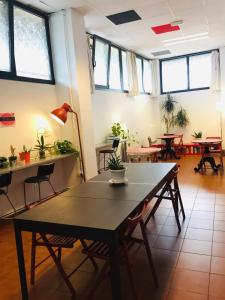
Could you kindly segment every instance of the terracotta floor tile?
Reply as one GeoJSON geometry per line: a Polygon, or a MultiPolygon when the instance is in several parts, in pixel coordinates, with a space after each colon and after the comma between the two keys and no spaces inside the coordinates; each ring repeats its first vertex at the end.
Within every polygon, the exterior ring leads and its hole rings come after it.
{"type": "Polygon", "coordinates": [[[155,215],[155,216],[151,218],[149,222],[154,224],[155,223],[159,225],[161,225],[165,224],[165,222],[167,218],[167,216],[157,215],[155,215]]]}
{"type": "Polygon", "coordinates": [[[212,242],[204,241],[194,240],[184,239],[184,240],[181,251],[184,252],[199,254],[207,255],[211,255],[211,252],[212,242]]]}
{"type": "Polygon", "coordinates": [[[179,256],[179,252],[160,249],[152,248],[152,253],[153,259],[156,269],[161,268],[173,268],[175,267],[179,256]]]}
{"type": "Polygon", "coordinates": [[[214,223],[214,230],[223,231],[225,231],[225,221],[219,221],[215,220],[214,223]]]}
{"type": "Polygon", "coordinates": [[[202,219],[209,219],[213,220],[214,218],[214,212],[198,211],[192,211],[191,217],[193,218],[202,219]]]}
{"type": "Polygon", "coordinates": [[[178,268],[188,269],[191,270],[203,272],[209,272],[210,270],[210,264],[211,256],[195,254],[191,253],[187,253],[181,252],[181,253],[178,260],[177,267],[178,268]]]}
{"type": "Polygon", "coordinates": [[[225,212],[225,205],[215,205],[215,212],[225,212]]]}
{"type": "Polygon", "coordinates": [[[213,240],[214,242],[225,243],[225,232],[223,231],[214,231],[213,236],[213,240]]]}
{"type": "Polygon", "coordinates": [[[155,248],[163,249],[167,250],[176,251],[180,251],[181,247],[182,247],[183,239],[178,238],[174,237],[162,236],[158,236],[158,237],[155,242],[153,246],[155,248]]]}
{"type": "Polygon", "coordinates": [[[211,264],[211,273],[219,274],[221,275],[225,275],[225,258],[219,257],[212,257],[211,264]]]}
{"type": "Polygon", "coordinates": [[[168,216],[171,210],[170,208],[165,208],[160,206],[157,210],[155,214],[156,216],[160,215],[158,216],[168,216]]]}
{"type": "Polygon", "coordinates": [[[190,292],[182,291],[170,290],[168,296],[167,295],[167,300],[199,300],[207,300],[209,296],[200,294],[190,292]]]}
{"type": "Polygon", "coordinates": [[[215,210],[214,203],[210,204],[201,204],[195,203],[194,207],[193,208],[194,211],[197,211],[195,210],[200,211],[198,210],[202,211],[206,211],[213,212],[215,210]]]}
{"type": "MultiPolygon", "coordinates": [[[[176,226],[176,221],[175,217],[171,216],[169,216],[166,221],[165,224],[166,225],[172,226],[176,226]]],[[[182,228],[183,228],[187,227],[189,222],[189,218],[187,216],[183,221],[183,218],[182,217],[178,218],[180,219],[180,223],[182,228]]]]}
{"type": "Polygon", "coordinates": [[[210,296],[218,297],[224,299],[225,299],[225,276],[221,275],[214,274],[210,274],[210,278],[209,293],[210,296]]]}
{"type": "Polygon", "coordinates": [[[209,219],[190,218],[190,221],[188,227],[202,229],[213,230],[213,220],[209,219]]]}
{"type": "Polygon", "coordinates": [[[176,226],[172,226],[164,225],[161,230],[160,229],[159,235],[168,236],[183,238],[184,237],[186,232],[186,228],[182,228],[181,232],[178,231],[178,227],[176,226]]]}
{"type": "Polygon", "coordinates": [[[202,205],[211,204],[215,204],[216,202],[217,201],[213,198],[209,198],[211,199],[197,197],[195,201],[195,204],[204,204],[202,205]]]}
{"type": "Polygon", "coordinates": [[[225,221],[225,213],[219,212],[215,212],[215,220],[218,220],[225,221]]]}
{"type": "Polygon", "coordinates": [[[176,269],[173,277],[171,283],[170,288],[174,290],[179,290],[189,292],[199,293],[207,296],[208,292],[209,274],[207,273],[199,272],[183,269],[176,269]]]}
{"type": "Polygon", "coordinates": [[[193,239],[207,241],[212,241],[213,235],[213,231],[211,230],[200,229],[188,228],[186,232],[185,238],[189,239],[193,239]]]}
{"type": "Polygon", "coordinates": [[[225,195],[224,198],[216,198],[216,203],[215,201],[216,205],[225,205],[225,195]]]}
{"type": "Polygon", "coordinates": [[[225,259],[225,243],[219,243],[213,242],[212,251],[212,256],[220,257],[224,257],[225,259]]]}

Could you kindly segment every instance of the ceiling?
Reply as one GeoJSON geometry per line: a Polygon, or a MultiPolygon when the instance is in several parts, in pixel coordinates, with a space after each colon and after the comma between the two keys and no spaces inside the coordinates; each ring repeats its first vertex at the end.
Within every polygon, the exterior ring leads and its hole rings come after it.
{"type": "Polygon", "coordinates": [[[21,1],[32,5],[48,12],[54,12],[66,8],[72,7],[77,9],[80,13],[84,15],[86,28],[88,32],[97,34],[117,44],[148,57],[152,57],[152,52],[168,49],[171,51],[172,55],[176,55],[207,50],[225,46],[225,0],[28,0],[21,1]],[[129,10],[135,10],[141,18],[141,20],[129,23],[119,25],[115,25],[108,19],[105,16],[129,10]],[[175,31],[158,35],[154,34],[150,27],[170,23],[178,20],[183,20],[180,31],[175,31]]]}

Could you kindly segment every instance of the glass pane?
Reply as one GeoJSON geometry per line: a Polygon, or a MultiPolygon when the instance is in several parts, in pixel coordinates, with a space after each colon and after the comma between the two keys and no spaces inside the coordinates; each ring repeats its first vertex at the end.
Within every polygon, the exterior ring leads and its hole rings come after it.
{"type": "Polygon", "coordinates": [[[186,58],[178,58],[180,59],[175,59],[162,62],[162,76],[163,92],[177,91],[181,90],[185,90],[188,88],[187,75],[187,62],[186,58]]]}
{"type": "Polygon", "coordinates": [[[198,88],[209,87],[211,82],[211,53],[208,53],[208,54],[192,56],[189,59],[190,80],[190,89],[198,88]]]}
{"type": "Polygon", "coordinates": [[[117,48],[113,47],[111,47],[110,67],[109,87],[112,89],[121,89],[120,73],[119,56],[119,51],[117,48]]]}
{"type": "Polygon", "coordinates": [[[144,85],[144,89],[145,93],[151,93],[152,87],[151,88],[152,83],[151,85],[152,80],[151,75],[150,62],[147,60],[143,60],[144,64],[144,72],[143,77],[144,85]]]}
{"type": "Polygon", "coordinates": [[[136,58],[137,69],[138,83],[139,90],[140,92],[144,92],[143,88],[142,79],[142,60],[140,58],[136,58]]]}
{"type": "Polygon", "coordinates": [[[48,51],[46,33],[45,24],[45,20],[42,18],[25,11],[22,9],[14,7],[14,31],[15,53],[16,71],[18,76],[22,76],[31,78],[35,78],[49,80],[51,79],[51,75],[50,68],[48,51]]]}
{"type": "Polygon", "coordinates": [[[108,57],[108,53],[109,45],[106,43],[100,40],[96,39],[95,46],[95,61],[96,65],[94,69],[94,72],[95,84],[105,86],[107,86],[107,73],[108,57]]]}
{"type": "Polygon", "coordinates": [[[0,70],[3,71],[10,71],[10,63],[9,44],[9,31],[8,12],[8,5],[6,1],[0,1],[0,70]]]}
{"type": "Polygon", "coordinates": [[[122,51],[122,60],[123,76],[123,86],[125,91],[128,91],[129,87],[128,84],[128,80],[127,65],[126,58],[127,60],[127,55],[125,51],[122,51]]]}

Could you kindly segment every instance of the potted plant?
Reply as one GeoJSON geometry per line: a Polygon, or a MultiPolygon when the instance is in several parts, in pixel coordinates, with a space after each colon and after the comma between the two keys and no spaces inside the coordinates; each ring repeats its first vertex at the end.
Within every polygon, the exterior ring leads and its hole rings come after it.
{"type": "Polygon", "coordinates": [[[46,157],[45,152],[46,150],[51,148],[51,145],[49,144],[45,144],[44,138],[42,134],[40,137],[40,138],[37,139],[38,144],[36,145],[35,145],[34,149],[39,151],[39,158],[42,159],[46,157]]]}
{"type": "Polygon", "coordinates": [[[9,162],[10,166],[15,166],[17,161],[17,155],[16,157],[15,152],[16,148],[12,145],[10,145],[10,149],[11,155],[8,159],[9,159],[9,162]]]}
{"type": "Polygon", "coordinates": [[[62,140],[64,141],[56,141],[54,144],[54,146],[56,153],[65,154],[69,154],[71,153],[76,155],[77,156],[79,155],[79,151],[74,148],[71,142],[67,140],[62,140]]]}
{"type": "Polygon", "coordinates": [[[117,154],[113,153],[115,154],[111,154],[111,155],[107,162],[107,168],[110,170],[111,174],[111,179],[112,183],[124,183],[125,181],[125,172],[126,170],[124,166],[121,161],[120,157],[117,154]]]}
{"type": "Polygon", "coordinates": [[[170,129],[174,127],[176,122],[175,110],[176,102],[172,96],[168,93],[162,105],[162,109],[163,115],[162,119],[165,124],[166,128],[166,134],[169,134],[170,129]]]}
{"type": "Polygon", "coordinates": [[[10,165],[9,164],[6,157],[0,157],[0,168],[6,168],[10,165]]]}
{"type": "Polygon", "coordinates": [[[194,134],[192,135],[195,139],[199,139],[202,138],[202,132],[200,131],[198,132],[194,132],[194,134]]]}
{"type": "Polygon", "coordinates": [[[19,153],[20,159],[20,160],[24,161],[23,160],[26,162],[29,162],[30,160],[30,155],[31,149],[28,150],[26,146],[24,144],[23,147],[23,151],[19,153]]]}
{"type": "Polygon", "coordinates": [[[178,127],[183,128],[185,128],[189,123],[189,118],[188,118],[186,110],[181,107],[180,108],[177,113],[175,117],[175,123],[178,127]]]}

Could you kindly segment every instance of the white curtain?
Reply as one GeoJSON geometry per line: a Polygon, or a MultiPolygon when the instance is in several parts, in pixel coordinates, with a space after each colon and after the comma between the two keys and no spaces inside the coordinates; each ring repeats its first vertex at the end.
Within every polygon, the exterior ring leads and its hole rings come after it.
{"type": "Polygon", "coordinates": [[[134,53],[127,51],[127,57],[126,55],[127,65],[128,81],[128,85],[129,89],[128,92],[129,96],[135,96],[139,95],[138,81],[137,74],[136,56],[134,53]]]}
{"type": "Polygon", "coordinates": [[[87,36],[87,50],[89,63],[89,67],[90,83],[91,93],[93,94],[95,90],[94,76],[94,72],[92,60],[91,47],[90,38],[88,34],[87,36]]]}
{"type": "Polygon", "coordinates": [[[220,91],[220,63],[219,52],[215,50],[216,51],[212,51],[211,62],[211,89],[214,91],[220,91]]]}
{"type": "Polygon", "coordinates": [[[157,59],[153,60],[150,60],[150,64],[151,76],[151,97],[158,97],[160,94],[159,74],[159,63],[157,59]]]}

